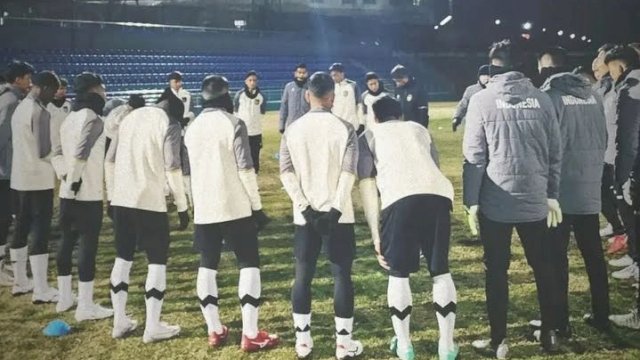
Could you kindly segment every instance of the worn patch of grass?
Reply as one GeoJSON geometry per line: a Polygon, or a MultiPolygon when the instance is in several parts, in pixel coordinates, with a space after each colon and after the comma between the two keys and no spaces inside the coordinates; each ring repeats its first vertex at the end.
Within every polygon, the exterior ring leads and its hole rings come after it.
{"type": "MultiPolygon", "coordinates": [[[[76,324],[72,312],[56,315],[54,305],[33,306],[28,296],[13,298],[7,288],[0,288],[0,359],[266,359],[294,359],[294,336],[291,316],[290,289],[293,276],[291,205],[279,182],[277,160],[273,157],[278,148],[277,113],[269,113],[266,119],[260,183],[264,206],[274,221],[260,236],[262,269],[263,303],[261,310],[261,327],[280,334],[284,342],[278,349],[249,356],[238,350],[241,327],[237,287],[238,273],[233,255],[224,252],[218,277],[220,292],[220,312],[223,322],[232,328],[229,344],[220,350],[209,350],[206,344],[206,332],[195,291],[198,258],[191,248],[192,227],[184,232],[172,231],[171,255],[168,265],[168,281],[163,320],[183,326],[180,338],[147,346],[141,342],[142,327],[131,337],[119,341],[111,340],[111,320],[76,324]],[[47,322],[60,317],[70,323],[74,330],[70,335],[59,339],[44,338],[41,331],[47,322]]],[[[441,155],[441,166],[454,184],[456,192],[450,260],[451,269],[458,291],[458,312],[456,335],[463,359],[483,358],[470,347],[471,341],[488,335],[485,305],[482,248],[469,237],[461,204],[461,132],[451,133],[450,121],[454,103],[436,103],[431,106],[431,130],[441,155]]],[[[386,306],[386,276],[375,261],[362,212],[358,210],[356,231],[357,241],[357,257],[353,269],[356,297],[355,336],[365,344],[364,359],[391,359],[387,346],[393,331],[386,306]]],[[[587,278],[583,263],[576,248],[571,246],[570,300],[576,343],[566,347],[566,353],[556,357],[570,359],[640,359],[640,333],[617,329],[611,337],[602,336],[581,322],[581,315],[590,310],[587,278]]],[[[542,358],[537,344],[529,340],[528,320],[536,318],[538,312],[532,273],[525,260],[521,246],[514,235],[510,280],[509,338],[512,358],[542,358]]],[[[313,313],[314,359],[332,359],[334,350],[333,332],[332,278],[325,259],[321,257],[313,290],[313,313]]],[[[425,271],[412,277],[414,308],[412,319],[413,338],[418,359],[436,358],[437,350],[437,324],[431,305],[431,282],[425,271]]],[[[96,300],[109,305],[108,279],[115,255],[111,222],[105,217],[97,263],[96,300]]],[[[144,286],[147,261],[138,253],[132,270],[128,309],[134,318],[144,324],[144,286]]],[[[613,312],[627,312],[634,300],[631,283],[612,280],[610,285],[613,312]]],[[[55,285],[55,262],[51,261],[50,282],[55,285]]],[[[54,232],[51,248],[55,252],[58,233],[54,232]]],[[[175,228],[178,220],[173,212],[172,219],[175,228]]]]}

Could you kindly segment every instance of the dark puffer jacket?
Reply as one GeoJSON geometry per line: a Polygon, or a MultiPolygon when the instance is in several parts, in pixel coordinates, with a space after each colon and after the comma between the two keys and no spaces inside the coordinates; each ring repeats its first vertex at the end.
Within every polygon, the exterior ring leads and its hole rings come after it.
{"type": "Polygon", "coordinates": [[[464,202],[466,206],[479,205],[481,213],[491,220],[506,223],[518,223],[539,221],[547,217],[548,211],[547,199],[558,199],[561,164],[560,128],[553,104],[548,95],[533,86],[530,80],[519,72],[509,72],[492,77],[486,88],[472,97],[467,114],[467,122],[463,143],[463,152],[465,159],[463,174],[464,188],[464,202]]]}
{"type": "Polygon", "coordinates": [[[590,83],[580,76],[569,73],[562,73],[550,77],[541,88],[549,95],[554,105],[560,124],[562,148],[562,163],[559,200],[563,213],[576,215],[597,214],[601,211],[601,200],[602,166],[607,145],[607,127],[601,98],[591,87],[590,83]]]}

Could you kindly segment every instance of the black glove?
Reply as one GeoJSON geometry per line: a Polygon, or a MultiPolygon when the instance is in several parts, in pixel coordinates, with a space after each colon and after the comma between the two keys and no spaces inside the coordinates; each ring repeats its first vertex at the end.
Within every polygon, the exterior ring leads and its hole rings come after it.
{"type": "Polygon", "coordinates": [[[317,231],[322,235],[327,235],[331,233],[335,229],[342,214],[339,210],[333,208],[328,212],[324,212],[318,217],[316,219],[314,224],[317,231]]]}
{"type": "Polygon", "coordinates": [[[286,129],[279,129],[280,134],[284,134],[285,130],[286,129]]]}
{"type": "Polygon", "coordinates": [[[79,179],[78,181],[71,184],[71,189],[74,193],[74,195],[77,195],[81,187],[82,183],[82,179],[79,179]]]}
{"type": "Polygon", "coordinates": [[[252,217],[256,223],[257,229],[258,232],[262,231],[271,220],[264,212],[263,210],[259,210],[255,211],[252,211],[252,217]]]}
{"type": "Polygon", "coordinates": [[[109,218],[113,221],[114,217],[113,216],[113,208],[110,201],[109,203],[108,201],[107,210],[107,214],[109,218]]]}
{"type": "Polygon", "coordinates": [[[184,210],[186,211],[180,212],[178,213],[180,224],[178,228],[178,230],[182,231],[186,229],[187,229],[190,220],[188,210],[184,210]]]}
{"type": "Polygon", "coordinates": [[[181,119],[180,122],[181,127],[183,128],[187,126],[190,120],[190,118],[189,117],[185,117],[181,119]]]}
{"type": "Polygon", "coordinates": [[[315,221],[320,215],[320,213],[312,208],[313,207],[309,206],[304,210],[303,209],[302,214],[307,224],[312,225],[313,225],[315,221]]]}
{"type": "Polygon", "coordinates": [[[365,130],[365,129],[364,125],[360,125],[357,130],[356,132],[357,136],[360,136],[365,130]]]}
{"type": "Polygon", "coordinates": [[[453,118],[452,127],[453,132],[456,132],[458,127],[459,127],[462,122],[462,119],[460,118],[453,118]]]}

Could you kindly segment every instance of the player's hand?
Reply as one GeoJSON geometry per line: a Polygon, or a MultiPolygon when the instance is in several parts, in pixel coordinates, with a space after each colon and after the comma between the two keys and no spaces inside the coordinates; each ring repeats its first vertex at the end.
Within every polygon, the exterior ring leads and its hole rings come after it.
{"type": "Polygon", "coordinates": [[[252,211],[252,217],[256,223],[257,229],[258,232],[262,231],[267,225],[271,220],[264,212],[263,210],[258,210],[256,211],[252,211]]]}
{"type": "Polygon", "coordinates": [[[187,229],[186,228],[188,227],[190,220],[188,210],[186,210],[178,213],[180,224],[178,228],[178,230],[182,231],[187,229]]]}
{"type": "Polygon", "coordinates": [[[548,205],[549,211],[548,213],[547,224],[549,228],[554,228],[558,226],[563,220],[562,213],[559,202],[555,199],[548,199],[548,205]]]}
{"type": "Polygon", "coordinates": [[[384,269],[386,270],[390,270],[390,268],[381,252],[381,246],[379,238],[378,240],[374,240],[374,248],[376,253],[376,257],[380,266],[384,269]]]}
{"type": "Polygon", "coordinates": [[[468,223],[471,233],[474,237],[478,235],[478,217],[479,207],[478,205],[474,205],[468,208],[464,208],[467,214],[467,219],[468,223]]]}
{"type": "Polygon", "coordinates": [[[456,132],[458,128],[462,121],[462,119],[458,118],[454,118],[452,122],[452,128],[453,132],[456,132]]]}
{"type": "Polygon", "coordinates": [[[78,181],[71,184],[71,190],[73,191],[74,195],[77,195],[81,187],[82,183],[82,179],[79,179],[78,181]]]}
{"type": "Polygon", "coordinates": [[[284,134],[285,130],[286,129],[279,129],[279,133],[282,134],[284,134]]]}
{"type": "Polygon", "coordinates": [[[327,235],[331,233],[335,229],[342,214],[338,209],[332,208],[329,212],[325,212],[316,218],[315,223],[315,227],[318,232],[322,235],[327,235]]]}
{"type": "Polygon", "coordinates": [[[320,214],[320,213],[314,210],[311,206],[307,206],[307,208],[306,209],[302,211],[302,215],[304,218],[307,224],[312,225],[313,225],[315,221],[320,214]]]}

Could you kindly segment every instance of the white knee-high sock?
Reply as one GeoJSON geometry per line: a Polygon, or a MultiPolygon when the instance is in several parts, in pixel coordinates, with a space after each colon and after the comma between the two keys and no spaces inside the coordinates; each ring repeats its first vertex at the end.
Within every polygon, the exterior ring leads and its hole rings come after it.
{"type": "Polygon", "coordinates": [[[261,281],[259,268],[244,268],[240,270],[238,290],[238,295],[240,300],[243,325],[243,335],[244,335],[251,339],[256,337],[258,333],[258,319],[261,290],[261,281]]]}
{"type": "Polygon", "coordinates": [[[148,272],[145,285],[146,320],[145,331],[156,329],[159,324],[166,287],[166,265],[154,264],[148,264],[148,272]]]}
{"type": "Polygon", "coordinates": [[[336,337],[336,345],[348,345],[352,338],[353,326],[354,318],[343,318],[335,317],[336,337]]]}
{"type": "Polygon", "coordinates": [[[90,281],[86,282],[78,281],[78,308],[82,309],[86,309],[90,308],[94,306],[93,293],[94,295],[94,281],[90,281]]]}
{"type": "Polygon", "coordinates": [[[434,306],[439,327],[440,336],[439,341],[439,353],[445,353],[454,350],[455,345],[453,338],[455,324],[456,314],[457,298],[456,289],[450,273],[433,277],[433,298],[434,306]]]}
{"type": "Polygon", "coordinates": [[[25,287],[29,286],[29,280],[27,274],[27,270],[28,250],[26,246],[25,247],[16,249],[10,248],[10,255],[13,268],[14,278],[14,286],[25,287]]]}
{"type": "Polygon", "coordinates": [[[293,313],[293,317],[296,337],[296,343],[303,344],[313,347],[311,335],[311,314],[299,314],[293,313]]]}
{"type": "Polygon", "coordinates": [[[49,254],[41,254],[37,255],[33,255],[29,256],[29,259],[33,276],[34,288],[34,300],[39,296],[43,296],[50,288],[48,282],[48,264],[49,254]]]}
{"type": "Polygon", "coordinates": [[[200,267],[198,271],[197,280],[197,293],[200,303],[200,307],[208,329],[208,335],[214,332],[217,334],[222,334],[222,327],[219,316],[218,305],[218,291],[216,279],[217,271],[208,268],[200,267]]]}
{"type": "Polygon", "coordinates": [[[66,275],[64,276],[58,276],[57,278],[59,298],[56,307],[56,312],[62,312],[67,310],[73,305],[74,301],[72,291],[72,275],[66,275]]]}
{"type": "Polygon", "coordinates": [[[388,288],[387,292],[389,309],[390,309],[393,328],[398,340],[398,347],[402,349],[407,349],[411,346],[410,325],[410,321],[412,309],[412,294],[410,286],[409,278],[402,278],[389,276],[388,288]]]}
{"type": "Polygon", "coordinates": [[[132,265],[132,261],[127,261],[121,258],[116,258],[114,264],[110,277],[110,281],[111,291],[110,290],[112,304],[114,312],[114,327],[116,328],[124,326],[127,317],[126,314],[126,305],[128,296],[129,280],[130,272],[132,265]]]}

